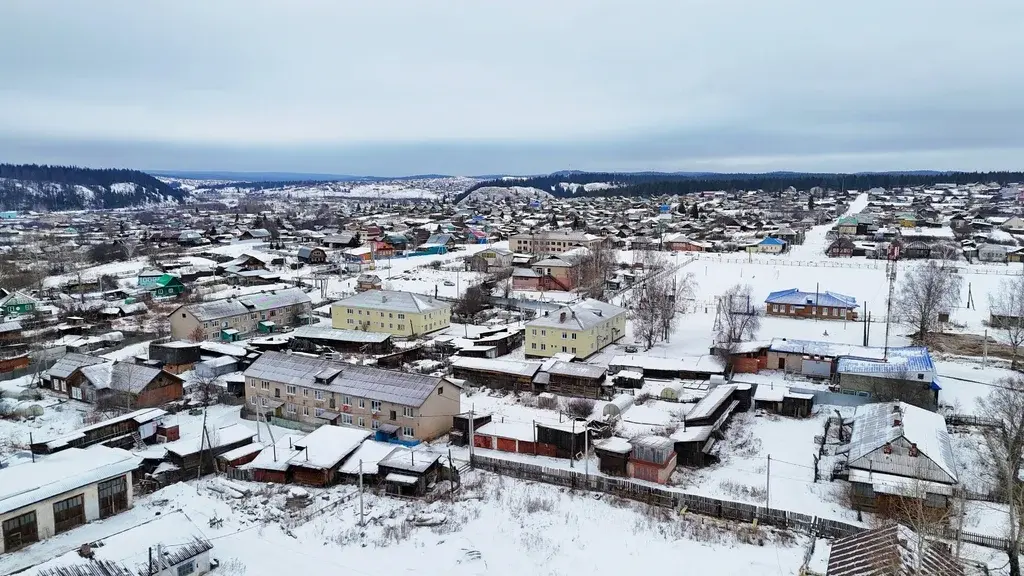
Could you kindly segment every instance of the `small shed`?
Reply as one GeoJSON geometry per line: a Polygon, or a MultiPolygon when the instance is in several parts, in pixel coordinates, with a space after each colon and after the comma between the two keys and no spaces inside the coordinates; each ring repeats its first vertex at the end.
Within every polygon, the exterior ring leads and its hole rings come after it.
{"type": "Polygon", "coordinates": [[[616,387],[638,389],[642,388],[644,383],[644,375],[641,371],[627,370],[621,370],[612,377],[613,382],[616,387]]]}
{"type": "Polygon", "coordinates": [[[542,445],[547,444],[555,446],[555,457],[575,459],[582,453],[585,447],[588,430],[585,422],[575,420],[559,423],[547,423],[537,422],[536,429],[537,443],[542,445]]]}
{"type": "Polygon", "coordinates": [[[633,448],[629,441],[623,438],[613,436],[613,437],[595,441],[594,446],[595,453],[599,460],[599,468],[601,472],[613,476],[628,476],[628,465],[630,452],[633,448]]]}
{"type": "Polygon", "coordinates": [[[676,465],[677,456],[674,443],[671,439],[657,436],[647,436],[630,441],[632,449],[627,468],[630,477],[661,484],[667,483],[676,465]]]}
{"type": "Polygon", "coordinates": [[[440,455],[424,451],[410,450],[406,453],[396,454],[378,463],[378,475],[383,478],[386,491],[390,494],[402,496],[421,497],[426,494],[428,488],[437,480],[440,467],[440,455]]]}

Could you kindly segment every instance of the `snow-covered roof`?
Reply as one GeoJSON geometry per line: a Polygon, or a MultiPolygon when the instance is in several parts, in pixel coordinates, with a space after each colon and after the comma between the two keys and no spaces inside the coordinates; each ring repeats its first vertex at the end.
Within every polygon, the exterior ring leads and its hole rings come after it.
{"type": "Polygon", "coordinates": [[[697,420],[709,417],[725,402],[729,399],[737,387],[734,385],[727,384],[717,386],[709,391],[707,395],[698,402],[686,415],[686,420],[697,420]]]}
{"type": "MultiPolygon", "coordinates": [[[[110,562],[127,569],[126,574],[143,576],[149,572],[150,548],[162,543],[168,546],[164,550],[166,562],[173,567],[214,548],[203,533],[182,510],[177,510],[166,514],[162,514],[140,524],[109,534],[113,527],[107,529],[106,535],[98,538],[90,534],[88,541],[100,543],[91,547],[92,556],[89,560],[82,557],[77,547],[32,567],[32,574],[49,574],[52,570],[64,567],[77,567],[98,566],[100,562],[110,562]]],[[[78,574],[88,574],[108,573],[100,571],[91,572],[74,571],[78,574]]]]}
{"type": "Polygon", "coordinates": [[[377,466],[380,461],[389,459],[393,455],[398,456],[409,449],[395,444],[371,440],[366,440],[348,457],[339,469],[341,474],[359,474],[361,465],[363,475],[375,475],[378,470],[377,466]]]}
{"type": "Polygon", "coordinates": [[[300,288],[290,288],[268,292],[252,294],[207,302],[192,304],[184,307],[200,321],[218,320],[243,314],[273,310],[293,305],[310,303],[312,299],[300,288]]]}
{"type": "Polygon", "coordinates": [[[889,472],[908,477],[917,477],[928,472],[922,471],[921,456],[927,457],[945,474],[948,483],[955,483],[957,479],[956,467],[950,437],[942,415],[905,403],[888,402],[863,405],[856,409],[848,454],[849,468],[868,468],[882,472],[889,472]],[[914,457],[895,450],[890,454],[872,455],[888,443],[894,443],[902,437],[907,443],[916,444],[920,456],[914,457]]]}
{"type": "Polygon", "coordinates": [[[447,380],[438,377],[343,363],[322,359],[270,351],[263,354],[245,372],[245,376],[279,383],[319,388],[347,395],[396,403],[401,405],[418,407],[426,400],[436,387],[447,380]]]}
{"type": "Polygon", "coordinates": [[[458,368],[512,374],[523,377],[532,378],[541,367],[542,363],[522,360],[515,360],[495,359],[468,357],[459,357],[453,361],[453,367],[458,368]]]}
{"type": "Polygon", "coordinates": [[[304,338],[342,342],[363,343],[381,343],[386,341],[392,336],[387,333],[370,332],[362,330],[349,330],[332,328],[329,324],[315,324],[313,325],[305,325],[297,327],[291,334],[293,337],[304,338]]]}
{"type": "Polygon", "coordinates": [[[83,437],[90,431],[102,428],[128,420],[133,420],[140,424],[152,421],[167,414],[167,412],[158,408],[145,408],[113,418],[105,420],[89,426],[84,427],[67,434],[45,441],[46,446],[51,450],[64,446],[73,441],[83,437]]]}
{"type": "Polygon", "coordinates": [[[78,353],[68,353],[57,361],[47,372],[48,376],[60,378],[66,378],[82,367],[105,362],[105,359],[78,353]]]}
{"type": "Polygon", "coordinates": [[[276,439],[275,444],[264,447],[256,457],[248,463],[239,467],[243,469],[256,469],[263,470],[284,471],[288,469],[290,459],[301,452],[294,447],[294,443],[302,438],[302,434],[286,434],[276,439]]]}
{"type": "Polygon", "coordinates": [[[679,428],[670,436],[671,440],[678,442],[696,442],[707,440],[715,428],[711,425],[693,426],[686,425],[679,428]]]}
{"type": "Polygon", "coordinates": [[[396,312],[425,313],[450,308],[449,303],[427,296],[399,291],[375,290],[368,290],[339,301],[333,307],[355,307],[396,312]]]}
{"type": "Polygon", "coordinates": [[[606,371],[604,367],[580,362],[568,362],[557,360],[549,366],[545,366],[545,371],[552,374],[576,377],[593,378],[600,378],[604,376],[606,371]]]}
{"type": "Polygon", "coordinates": [[[879,576],[921,574],[933,576],[965,576],[964,567],[950,553],[945,544],[924,539],[911,529],[901,525],[893,525],[867,530],[836,540],[832,545],[829,556],[827,571],[828,576],[879,576]]]}
{"type": "Polygon", "coordinates": [[[235,423],[219,428],[210,430],[207,438],[201,433],[161,445],[169,452],[182,457],[198,453],[203,449],[209,449],[249,440],[256,436],[255,431],[240,423],[235,423]]]}
{"type": "Polygon", "coordinates": [[[142,464],[142,459],[124,450],[98,445],[86,449],[70,448],[42,458],[32,464],[23,464],[0,469],[0,514],[4,514],[71,491],[136,470],[142,464]]]}
{"type": "Polygon", "coordinates": [[[81,369],[82,375],[97,389],[111,389],[122,392],[129,392],[133,394],[141,393],[162,371],[161,369],[139,364],[127,362],[115,362],[90,365],[81,369]]]}
{"type": "Polygon", "coordinates": [[[689,372],[713,374],[723,374],[726,370],[721,358],[711,355],[692,356],[676,358],[669,358],[641,355],[617,355],[609,362],[609,366],[639,368],[643,370],[678,372],[689,372]]]}
{"type": "MultiPolygon", "coordinates": [[[[882,361],[852,357],[840,358],[837,367],[837,372],[841,373],[867,375],[899,375],[903,373],[915,373],[920,372],[934,374],[934,365],[926,347],[898,347],[889,349],[888,359],[882,361]]],[[[931,382],[930,377],[926,383],[931,382]]]]}
{"type": "Polygon", "coordinates": [[[334,467],[350,454],[357,449],[362,442],[371,436],[371,432],[363,429],[329,425],[325,425],[318,428],[301,439],[296,441],[294,445],[301,452],[293,458],[291,464],[301,467],[319,469],[328,469],[334,467]]]}
{"type": "Polygon", "coordinates": [[[207,341],[199,343],[200,350],[204,352],[237,357],[244,357],[248,354],[248,350],[245,347],[220,342],[210,341],[207,341]]]}
{"type": "Polygon", "coordinates": [[[586,330],[592,328],[605,321],[620,314],[625,314],[626,310],[620,307],[593,299],[586,299],[575,304],[564,306],[550,312],[545,311],[543,315],[529,322],[527,326],[532,327],[555,328],[570,330],[586,330]]]}
{"type": "Polygon", "coordinates": [[[532,442],[535,440],[535,432],[533,424],[524,422],[502,422],[493,420],[474,431],[475,433],[486,436],[492,436],[532,442]]]}
{"type": "Polygon", "coordinates": [[[595,449],[605,450],[604,451],[622,454],[628,454],[632,449],[632,444],[624,438],[613,436],[608,438],[595,441],[594,444],[595,449]]]}
{"type": "Polygon", "coordinates": [[[867,347],[854,345],[817,341],[800,340],[781,338],[773,338],[769,349],[774,352],[791,353],[836,358],[844,356],[852,356],[863,359],[884,359],[884,350],[881,348],[867,347]]]}

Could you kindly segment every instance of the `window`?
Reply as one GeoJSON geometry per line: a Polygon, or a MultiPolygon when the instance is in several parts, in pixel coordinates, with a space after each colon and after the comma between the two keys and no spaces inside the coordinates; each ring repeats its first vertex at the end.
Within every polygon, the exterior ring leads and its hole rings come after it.
{"type": "Polygon", "coordinates": [[[531,343],[531,347],[532,349],[536,349],[537,347],[537,343],[533,342],[535,343],[531,343]]]}
{"type": "Polygon", "coordinates": [[[372,420],[371,423],[371,429],[375,430],[379,429],[381,425],[379,421],[377,420],[372,420]]]}
{"type": "Polygon", "coordinates": [[[357,423],[359,427],[365,427],[365,421],[364,417],[358,417],[357,423]]]}
{"type": "Polygon", "coordinates": [[[53,509],[55,528],[55,533],[60,533],[85,523],[84,500],[84,495],[77,495],[53,504],[53,509]]]}
{"type": "Polygon", "coordinates": [[[285,406],[287,406],[287,412],[293,414],[297,413],[297,408],[295,404],[289,403],[285,406]]]}
{"type": "Polygon", "coordinates": [[[354,319],[350,318],[348,318],[347,321],[348,324],[353,324],[355,323],[354,319]]]}
{"type": "Polygon", "coordinates": [[[575,340],[576,338],[577,340],[577,332],[576,334],[575,332],[571,334],[571,339],[575,340]]]}
{"type": "Polygon", "coordinates": [[[261,405],[264,407],[268,406],[268,401],[266,397],[261,397],[261,405]]]}
{"type": "Polygon", "coordinates": [[[390,313],[389,311],[388,316],[389,318],[393,318],[394,317],[393,313],[390,313]]]}
{"type": "Polygon", "coordinates": [[[415,417],[415,409],[411,407],[403,407],[403,416],[411,418],[415,417]]]}
{"type": "Polygon", "coordinates": [[[398,329],[400,330],[404,330],[405,328],[404,324],[400,324],[402,323],[398,324],[398,329]]]}
{"type": "Polygon", "coordinates": [[[36,516],[35,512],[33,511],[10,519],[3,521],[2,528],[5,548],[5,552],[10,552],[19,548],[37,541],[38,539],[36,516]]]}
{"type": "Polygon", "coordinates": [[[249,399],[250,404],[251,404],[255,405],[257,402],[257,397],[255,396],[250,396],[249,399]]]}
{"type": "Polygon", "coordinates": [[[544,336],[546,336],[546,330],[541,329],[543,330],[541,330],[541,335],[544,336]]]}
{"type": "Polygon", "coordinates": [[[922,373],[918,373],[917,375],[917,379],[919,380],[923,380],[924,378],[924,374],[922,373]]]}
{"type": "Polygon", "coordinates": [[[281,396],[280,392],[280,388],[276,388],[275,386],[274,391],[274,397],[276,398],[280,398],[281,396]]]}
{"type": "Polygon", "coordinates": [[[443,387],[439,387],[437,391],[438,396],[439,395],[443,395],[443,391],[444,389],[443,387]]]}
{"type": "Polygon", "coordinates": [[[261,388],[264,390],[269,390],[270,388],[270,383],[267,381],[261,381],[261,388]]]}
{"type": "Polygon", "coordinates": [[[381,409],[381,402],[377,400],[372,400],[371,403],[371,411],[374,412],[379,412],[381,409]]]}
{"type": "Polygon", "coordinates": [[[572,347],[571,350],[571,351],[574,355],[577,351],[576,347],[572,347]]]}
{"type": "Polygon", "coordinates": [[[350,314],[354,313],[353,312],[353,309],[349,308],[348,310],[347,308],[347,313],[350,314]]]}
{"type": "Polygon", "coordinates": [[[358,315],[362,315],[362,310],[358,310],[357,313],[358,315]]]}
{"type": "MultiPolygon", "coordinates": [[[[71,394],[72,398],[78,400],[82,400],[82,392],[80,388],[76,387],[71,389],[71,394]]],[[[65,385],[63,382],[61,385],[62,390],[64,389],[65,385]]]]}
{"type": "Polygon", "coordinates": [[[286,394],[289,395],[295,395],[296,393],[296,387],[292,385],[287,385],[286,388],[286,394]]]}
{"type": "Polygon", "coordinates": [[[308,397],[309,395],[309,389],[305,389],[305,387],[302,392],[304,397],[308,397]]]}
{"type": "Polygon", "coordinates": [[[402,432],[403,436],[409,437],[413,437],[415,433],[413,428],[408,426],[406,426],[402,428],[402,432]]]}
{"type": "Polygon", "coordinates": [[[567,352],[567,348],[566,346],[562,346],[561,348],[563,353],[567,352]]]}
{"type": "Polygon", "coordinates": [[[348,414],[342,414],[341,416],[341,420],[342,424],[346,424],[350,425],[353,423],[353,419],[352,415],[348,414]]]}
{"type": "Polygon", "coordinates": [[[325,411],[323,408],[316,408],[315,411],[315,416],[318,417],[322,417],[325,411]]]}
{"type": "Polygon", "coordinates": [[[100,511],[100,517],[105,518],[113,515],[127,508],[127,486],[125,476],[118,477],[98,484],[98,492],[100,511]]]}
{"type": "Polygon", "coordinates": [[[567,332],[563,332],[562,335],[562,339],[566,339],[568,338],[568,334],[567,332]]]}
{"type": "Polygon", "coordinates": [[[389,420],[392,421],[396,421],[397,419],[397,413],[395,410],[391,410],[390,412],[389,410],[389,420]]]}
{"type": "Polygon", "coordinates": [[[532,329],[532,335],[536,335],[537,334],[537,330],[536,329],[532,329]]]}
{"type": "Polygon", "coordinates": [[[305,416],[309,416],[309,408],[305,406],[303,408],[303,415],[305,416]]]}
{"type": "Polygon", "coordinates": [[[405,319],[405,314],[401,313],[399,313],[397,317],[401,320],[401,319],[405,319]]]}
{"type": "Polygon", "coordinates": [[[191,574],[195,571],[195,564],[194,560],[190,560],[182,564],[177,567],[177,576],[187,576],[191,574]]]}
{"type": "Polygon", "coordinates": [[[343,396],[342,402],[344,405],[348,405],[350,406],[352,404],[350,396],[343,396]]]}
{"type": "Polygon", "coordinates": [[[251,388],[255,388],[256,386],[256,382],[255,380],[251,380],[250,382],[250,386],[251,388]]]}
{"type": "Polygon", "coordinates": [[[389,329],[393,329],[394,326],[393,323],[389,323],[388,326],[389,329]]]}
{"type": "Polygon", "coordinates": [[[321,401],[324,399],[323,392],[322,390],[315,390],[314,392],[314,396],[317,401],[321,401]]]}
{"type": "Polygon", "coordinates": [[[358,407],[361,408],[365,408],[365,399],[361,398],[358,401],[358,407]]]}
{"type": "Polygon", "coordinates": [[[546,350],[546,345],[545,343],[541,343],[541,350],[546,350]]]}

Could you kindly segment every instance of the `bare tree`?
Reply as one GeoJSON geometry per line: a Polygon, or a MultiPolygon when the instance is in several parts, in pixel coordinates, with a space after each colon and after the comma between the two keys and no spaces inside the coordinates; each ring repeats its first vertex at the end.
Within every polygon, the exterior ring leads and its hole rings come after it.
{"type": "Polygon", "coordinates": [[[934,261],[930,261],[926,264],[910,267],[907,272],[893,303],[896,314],[900,320],[917,330],[917,339],[922,343],[927,343],[928,335],[937,329],[941,312],[948,312],[954,308],[959,298],[962,279],[954,267],[941,265],[934,261]]]}
{"type": "Polygon", "coordinates": [[[218,377],[210,373],[193,370],[190,375],[189,382],[193,398],[203,406],[208,406],[217,400],[220,392],[218,384],[218,377]]]}
{"type": "Polygon", "coordinates": [[[656,342],[661,333],[659,321],[661,310],[657,302],[657,295],[659,288],[655,286],[653,279],[645,279],[631,290],[631,300],[628,306],[628,317],[631,323],[634,337],[645,345],[645,349],[650,349],[656,342]]]}
{"type": "Polygon", "coordinates": [[[670,279],[663,279],[659,282],[660,286],[660,297],[656,302],[660,310],[658,324],[661,331],[661,337],[665,342],[669,341],[671,333],[681,317],[685,314],[687,302],[693,300],[696,286],[695,276],[691,273],[685,274],[681,279],[673,273],[670,279]]]}
{"type": "Polygon", "coordinates": [[[196,326],[188,335],[189,339],[193,342],[202,342],[206,340],[205,333],[200,326],[196,326]]]}
{"type": "Polygon", "coordinates": [[[757,309],[752,305],[752,286],[736,284],[718,298],[716,313],[717,340],[721,346],[733,345],[746,339],[753,339],[756,335],[760,328],[761,317],[757,309]]]}
{"type": "Polygon", "coordinates": [[[1011,369],[1018,369],[1018,350],[1024,342],[1024,276],[1016,276],[1002,282],[999,289],[994,295],[990,295],[990,325],[1003,331],[1011,348],[1011,369]]]}
{"type": "Polygon", "coordinates": [[[1002,426],[985,429],[988,451],[979,451],[980,462],[988,469],[995,471],[995,478],[1001,501],[1008,506],[1008,519],[1005,536],[1008,543],[1006,551],[1009,558],[1010,576],[1021,576],[1019,557],[1024,539],[1024,484],[1018,480],[1021,468],[1024,463],[1024,378],[1016,376],[1000,380],[992,388],[987,396],[978,400],[980,412],[1000,422],[1002,426]]]}
{"type": "Polygon", "coordinates": [[[457,316],[464,322],[469,323],[476,314],[484,310],[488,305],[488,295],[481,285],[476,285],[468,287],[455,303],[453,310],[453,314],[457,316]]]}
{"type": "Polygon", "coordinates": [[[136,239],[132,238],[126,238],[121,241],[121,248],[126,259],[133,259],[138,252],[140,245],[136,239]]]}

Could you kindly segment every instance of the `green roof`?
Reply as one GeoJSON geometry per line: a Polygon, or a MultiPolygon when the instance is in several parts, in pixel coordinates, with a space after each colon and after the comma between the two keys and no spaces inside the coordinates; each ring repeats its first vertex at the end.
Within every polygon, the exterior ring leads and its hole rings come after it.
{"type": "Polygon", "coordinates": [[[154,282],[160,286],[166,286],[172,284],[181,284],[180,280],[175,276],[166,273],[162,275],[154,282]]]}

